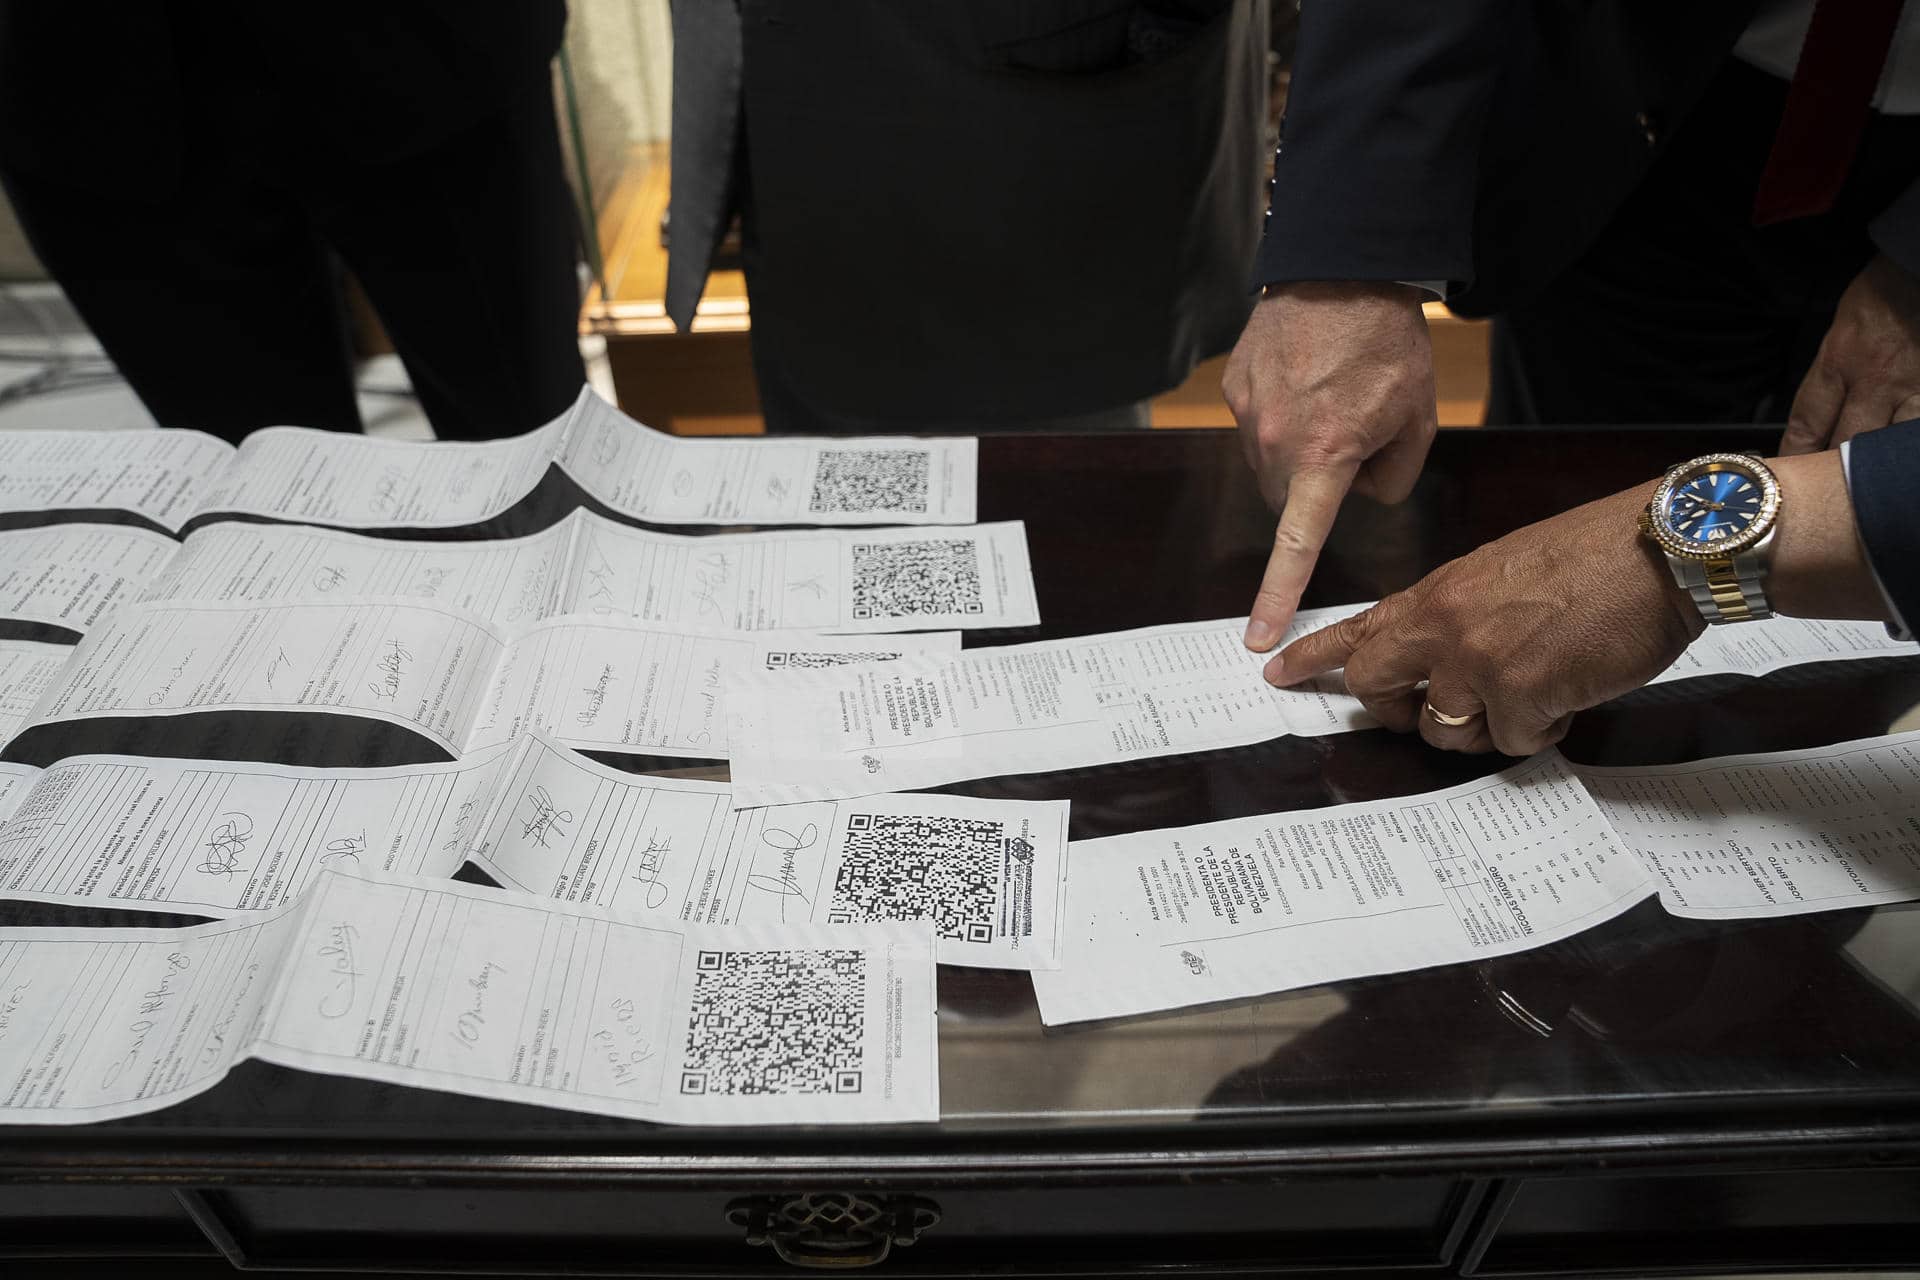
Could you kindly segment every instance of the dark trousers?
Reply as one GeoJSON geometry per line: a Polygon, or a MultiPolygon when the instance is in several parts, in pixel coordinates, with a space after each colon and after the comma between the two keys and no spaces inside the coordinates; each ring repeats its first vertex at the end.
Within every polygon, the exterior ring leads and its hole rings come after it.
{"type": "Polygon", "coordinates": [[[1827,214],[1757,229],[1752,226],[1753,199],[1785,98],[1787,83],[1731,59],[1597,243],[1540,294],[1494,319],[1489,424],[1628,424],[1783,422],[1844,290],[1874,254],[1866,223],[1920,174],[1920,117],[1875,117],[1837,205],[1827,214]]]}
{"type": "Polygon", "coordinates": [[[309,153],[252,162],[216,135],[193,139],[187,179],[177,192],[155,200],[138,190],[106,195],[25,170],[0,174],[32,246],[158,422],[235,439],[268,424],[360,431],[349,345],[331,256],[357,275],[396,346],[437,435],[453,439],[491,438],[530,430],[566,410],[585,378],[577,343],[576,220],[564,177],[551,97],[542,81],[491,116],[421,153],[391,164],[366,164],[309,153]]]}

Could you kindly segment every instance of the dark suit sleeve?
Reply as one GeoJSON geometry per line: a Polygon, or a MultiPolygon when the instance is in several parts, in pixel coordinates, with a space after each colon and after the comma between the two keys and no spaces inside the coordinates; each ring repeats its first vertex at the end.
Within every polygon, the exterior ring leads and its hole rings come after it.
{"type": "Polygon", "coordinates": [[[1870,223],[1869,232],[1879,250],[1911,274],[1920,277],[1920,181],[1916,181],[1870,223]]]}
{"type": "Polygon", "coordinates": [[[1849,445],[1848,478],[1856,525],[1878,579],[1903,619],[1911,626],[1920,620],[1920,502],[1915,502],[1915,485],[1920,482],[1920,419],[1855,436],[1849,445]]]}
{"type": "Polygon", "coordinates": [[[1296,280],[1470,280],[1480,137],[1513,22],[1514,0],[1305,0],[1266,233],[1255,262],[1255,285],[1296,280]]]}

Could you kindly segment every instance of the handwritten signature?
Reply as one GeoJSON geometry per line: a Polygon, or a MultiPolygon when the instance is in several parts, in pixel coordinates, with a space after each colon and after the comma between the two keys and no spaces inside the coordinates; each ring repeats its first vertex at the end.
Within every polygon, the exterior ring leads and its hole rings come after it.
{"type": "Polygon", "coordinates": [[[179,663],[170,670],[165,681],[160,688],[149,695],[147,701],[148,706],[159,706],[166,700],[191,663],[196,651],[190,649],[182,658],[179,663]]]}
{"type": "Polygon", "coordinates": [[[131,1036],[124,1054],[109,1066],[101,1082],[101,1088],[111,1088],[127,1069],[135,1065],[144,1051],[149,1037],[159,1024],[155,1016],[162,1013],[174,995],[174,982],[181,973],[191,967],[190,957],[180,951],[168,954],[165,972],[154,988],[142,994],[135,1021],[129,1023],[127,1029],[131,1036]]]}
{"type": "Polygon", "coordinates": [[[633,879],[644,887],[644,905],[649,909],[657,909],[665,904],[670,892],[661,879],[666,857],[671,851],[671,837],[661,841],[656,833],[650,833],[645,847],[637,856],[633,879]]]}
{"type": "Polygon", "coordinates": [[[718,702],[722,676],[721,659],[716,660],[701,673],[703,687],[695,692],[701,707],[701,728],[687,733],[689,745],[704,746],[711,744],[713,737],[712,727],[718,712],[718,702]]]}
{"type": "Polygon", "coordinates": [[[345,581],[347,575],[343,569],[332,566],[321,566],[316,572],[313,579],[313,589],[324,594],[333,590],[345,581]]]}
{"type": "Polygon", "coordinates": [[[360,866],[360,856],[367,851],[367,834],[363,829],[358,833],[336,838],[326,843],[318,860],[320,866],[345,870],[349,868],[357,871],[360,866]]]}
{"type": "Polygon", "coordinates": [[[471,1050],[479,1039],[486,1025],[485,1009],[487,995],[494,973],[504,974],[508,971],[496,962],[485,961],[477,974],[465,980],[471,995],[467,996],[468,1008],[457,1014],[450,1038],[463,1049],[471,1050]]]}
{"type": "Polygon", "coordinates": [[[722,610],[716,595],[732,580],[732,564],[729,556],[720,552],[710,552],[696,560],[693,570],[693,598],[701,615],[721,616],[722,610]]]}
{"type": "Polygon", "coordinates": [[[584,727],[593,725],[604,706],[610,684],[616,679],[612,664],[605,664],[594,683],[581,689],[587,702],[575,717],[578,723],[584,727]]]}
{"type": "Polygon", "coordinates": [[[367,687],[377,699],[392,700],[397,697],[402,681],[415,655],[398,640],[389,640],[386,648],[375,665],[378,679],[369,682],[367,687]]]}
{"type": "Polygon", "coordinates": [[[420,578],[415,584],[411,593],[414,597],[427,598],[435,598],[453,572],[452,567],[427,567],[422,569],[420,578]]]}
{"type": "Polygon", "coordinates": [[[13,1017],[24,1001],[24,994],[31,986],[30,980],[23,980],[12,988],[4,1003],[0,1005],[0,1039],[4,1039],[11,1026],[13,1017]]]}
{"type": "Polygon", "coordinates": [[[239,864],[240,857],[247,849],[249,841],[254,833],[254,825],[247,815],[235,812],[222,814],[203,845],[205,852],[202,862],[195,868],[197,872],[227,879],[244,870],[239,864]]]}
{"type": "Polygon", "coordinates": [[[655,1049],[646,1034],[633,1001],[622,996],[610,1000],[611,1023],[600,1027],[593,1034],[592,1041],[603,1053],[613,1084],[620,1086],[632,1085],[640,1078],[636,1068],[655,1057],[655,1049]]]}
{"type": "Polygon", "coordinates": [[[407,481],[405,470],[388,465],[375,482],[368,506],[374,514],[384,516],[398,515],[401,504],[401,488],[407,481]]]}
{"type": "Polygon", "coordinates": [[[291,660],[285,652],[283,647],[279,647],[276,652],[276,656],[270,661],[266,669],[265,677],[268,687],[272,689],[275,675],[283,668],[291,665],[291,660]]]}
{"type": "Polygon", "coordinates": [[[820,574],[788,583],[788,591],[809,595],[817,600],[826,598],[828,589],[820,574]]]}
{"type": "Polygon", "coordinates": [[[523,822],[522,836],[544,847],[549,847],[549,836],[567,839],[567,825],[574,820],[571,811],[558,808],[547,789],[542,786],[536,786],[523,796],[522,803],[530,810],[523,822]]]}
{"type": "Polygon", "coordinates": [[[362,974],[357,967],[355,956],[358,929],[350,923],[342,922],[329,926],[327,942],[318,949],[317,955],[327,962],[326,973],[335,980],[318,1001],[317,1011],[323,1018],[336,1019],[345,1016],[354,1009],[357,998],[357,980],[362,974]]]}
{"type": "Polygon", "coordinates": [[[755,859],[747,877],[748,888],[778,896],[781,921],[785,923],[788,899],[797,899],[804,905],[808,900],[798,879],[797,854],[811,849],[818,843],[820,832],[817,824],[808,823],[797,834],[781,828],[766,827],[760,835],[765,847],[760,853],[770,850],[779,856],[778,874],[769,874],[759,871],[759,854],[755,859]]]}
{"type": "Polygon", "coordinates": [[[587,599],[591,601],[600,600],[611,602],[614,598],[613,586],[614,570],[610,564],[604,557],[596,556],[594,561],[585,568],[586,585],[588,586],[587,599]]]}

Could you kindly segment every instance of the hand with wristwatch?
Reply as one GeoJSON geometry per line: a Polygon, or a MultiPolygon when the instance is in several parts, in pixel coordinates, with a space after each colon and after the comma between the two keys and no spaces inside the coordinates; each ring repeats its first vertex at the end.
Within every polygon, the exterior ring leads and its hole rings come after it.
{"type": "Polygon", "coordinates": [[[1804,617],[1891,620],[1857,532],[1840,454],[1829,451],[1764,460],[1745,453],[1713,453],[1682,462],[1658,480],[1524,527],[1436,570],[1362,614],[1294,642],[1268,663],[1267,679],[1285,687],[1343,667],[1347,686],[1387,728],[1420,734],[1442,749],[1527,755],[1561,739],[1575,713],[1641,686],[1671,665],[1707,625],[1764,619],[1777,612],[1804,617]]]}
{"type": "Polygon", "coordinates": [[[1715,624],[1763,619],[1773,614],[1765,590],[1773,543],[1781,509],[1780,487],[1774,473],[1756,455],[1714,452],[1669,469],[1641,515],[1640,529],[1666,557],[1677,585],[1689,595],[1708,623],[1715,624]]]}

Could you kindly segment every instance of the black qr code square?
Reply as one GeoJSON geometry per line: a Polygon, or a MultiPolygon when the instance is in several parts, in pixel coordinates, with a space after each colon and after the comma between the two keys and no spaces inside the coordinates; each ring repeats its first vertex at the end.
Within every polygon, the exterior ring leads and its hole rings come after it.
{"type": "Polygon", "coordinates": [[[809,651],[780,651],[767,653],[765,659],[766,668],[772,670],[815,669],[846,665],[896,660],[904,655],[896,651],[825,652],[809,651]]]}
{"type": "Polygon", "coordinates": [[[692,1006],[681,1070],[680,1090],[683,1094],[756,1095],[859,1093],[863,1087],[867,968],[862,951],[840,950],[700,951],[696,958],[692,1006]]]}
{"type": "Polygon", "coordinates": [[[819,454],[809,505],[811,513],[885,511],[922,514],[928,510],[929,494],[930,454],[926,449],[828,449],[819,454]]]}
{"type": "Polygon", "coordinates": [[[923,539],[888,543],[854,544],[852,551],[852,616],[856,619],[887,618],[957,614],[976,615],[983,612],[978,543],[972,539],[923,539]]]}
{"type": "Polygon", "coordinates": [[[1004,822],[960,817],[866,814],[850,814],[828,909],[829,923],[932,920],[939,938],[990,944],[995,936],[1008,838],[1004,822]]]}

